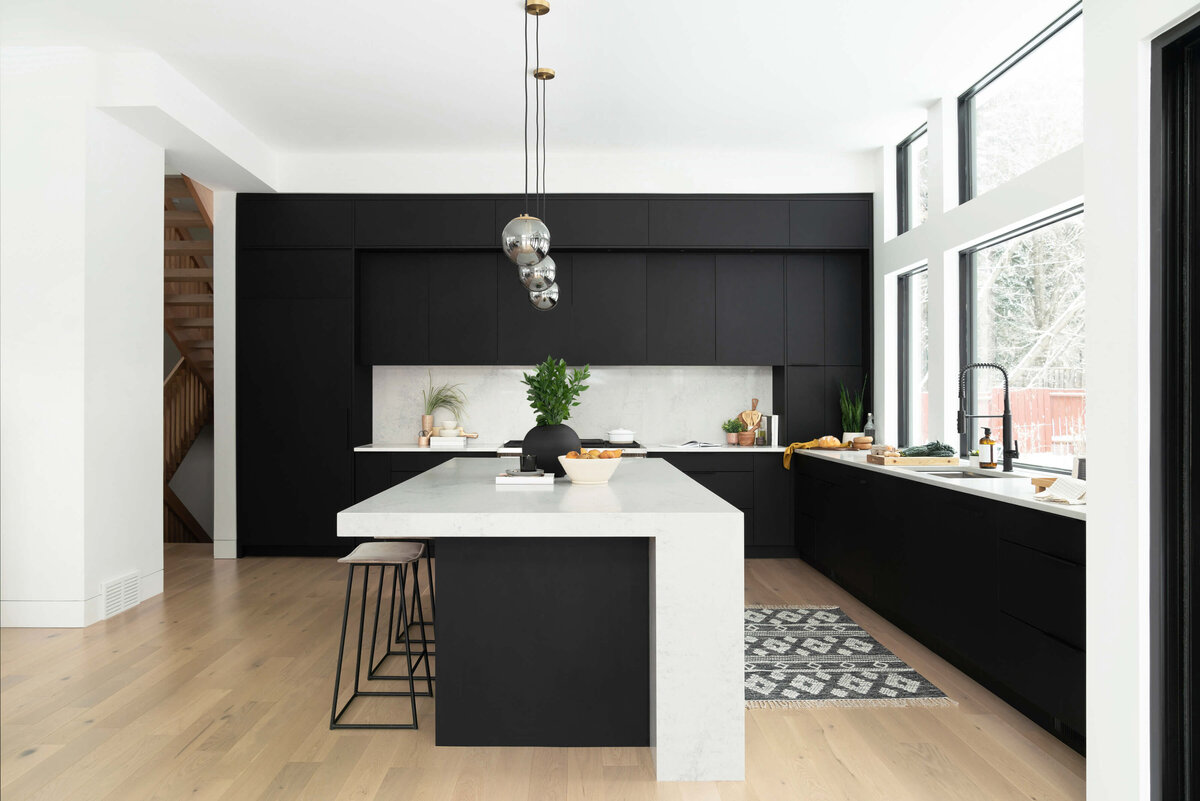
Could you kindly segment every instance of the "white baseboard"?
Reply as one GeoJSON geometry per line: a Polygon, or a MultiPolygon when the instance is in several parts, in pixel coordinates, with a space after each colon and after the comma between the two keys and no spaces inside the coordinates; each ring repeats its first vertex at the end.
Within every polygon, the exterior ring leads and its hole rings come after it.
{"type": "MultiPolygon", "coordinates": [[[[0,627],[27,628],[84,628],[103,619],[103,597],[98,594],[90,598],[82,600],[52,601],[32,601],[12,600],[0,601],[0,627]]],[[[139,578],[139,604],[163,592],[164,575],[162,569],[139,578]]]]}
{"type": "Polygon", "coordinates": [[[237,549],[237,540],[214,540],[213,547],[213,555],[214,559],[234,559],[238,558],[237,549]]]}

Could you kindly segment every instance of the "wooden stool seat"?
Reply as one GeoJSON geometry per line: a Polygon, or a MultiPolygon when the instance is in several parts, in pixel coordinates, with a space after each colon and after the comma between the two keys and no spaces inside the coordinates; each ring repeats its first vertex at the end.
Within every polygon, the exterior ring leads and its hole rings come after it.
{"type": "Polygon", "coordinates": [[[424,552],[424,546],[421,542],[399,541],[392,542],[386,541],[377,541],[360,544],[348,555],[339,559],[339,563],[350,564],[379,564],[390,565],[407,564],[417,561],[424,552]]]}

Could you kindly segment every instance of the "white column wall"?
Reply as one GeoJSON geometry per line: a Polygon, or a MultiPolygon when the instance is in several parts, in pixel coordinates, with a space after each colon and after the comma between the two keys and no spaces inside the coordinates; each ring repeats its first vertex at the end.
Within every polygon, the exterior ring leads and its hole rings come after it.
{"type": "Polygon", "coordinates": [[[0,254],[0,608],[0,625],[83,625],[84,564],[84,303],[86,134],[82,109],[90,87],[90,58],[77,49],[35,53],[0,51],[0,254]]]}
{"type": "Polygon", "coordinates": [[[214,345],[216,353],[214,383],[214,558],[237,558],[236,455],[236,192],[222,191],[214,193],[214,345]]]}
{"type": "Polygon", "coordinates": [[[1159,34],[1200,11],[1195,0],[1087,0],[1084,17],[1085,65],[1085,186],[1088,199],[1086,236],[1087,320],[1088,400],[1089,509],[1087,590],[1088,694],[1087,718],[1089,798],[1100,801],[1147,801],[1150,797],[1149,694],[1149,439],[1149,317],[1150,41],[1159,34]]]}
{"type": "Polygon", "coordinates": [[[142,599],[163,591],[162,502],[162,271],[164,150],[97,109],[88,109],[84,115],[87,138],[84,225],[86,246],[84,271],[85,311],[83,347],[85,356],[83,411],[84,431],[85,574],[86,624],[102,616],[101,583],[136,570],[140,577],[142,599]]]}

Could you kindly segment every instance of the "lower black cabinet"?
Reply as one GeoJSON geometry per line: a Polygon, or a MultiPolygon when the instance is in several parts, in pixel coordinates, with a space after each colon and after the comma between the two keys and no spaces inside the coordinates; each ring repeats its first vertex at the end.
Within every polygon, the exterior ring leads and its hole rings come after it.
{"type": "Polygon", "coordinates": [[[810,455],[798,454],[793,460],[796,506],[794,536],[800,556],[893,622],[1076,749],[1084,751],[1084,523],[1049,512],[1041,512],[810,455]]]}
{"type": "Polygon", "coordinates": [[[355,475],[354,502],[360,502],[416,476],[453,458],[496,458],[496,453],[446,452],[380,452],[354,452],[355,475]]]}

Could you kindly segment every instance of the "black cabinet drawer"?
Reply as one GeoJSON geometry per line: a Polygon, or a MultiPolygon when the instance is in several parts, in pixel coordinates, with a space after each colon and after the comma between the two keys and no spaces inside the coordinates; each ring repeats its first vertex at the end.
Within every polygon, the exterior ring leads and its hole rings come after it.
{"type": "Polygon", "coordinates": [[[405,472],[420,473],[442,464],[454,458],[495,458],[497,454],[493,452],[483,453],[475,453],[456,451],[432,452],[395,452],[390,454],[390,468],[392,472],[405,472]]]}
{"type": "Polygon", "coordinates": [[[359,255],[358,286],[358,361],[365,365],[406,364],[429,364],[430,292],[431,254],[364,252],[359,255]]]}
{"type": "Polygon", "coordinates": [[[353,207],[351,201],[323,198],[306,199],[302,198],[239,194],[237,200],[237,235],[239,247],[275,247],[298,248],[353,247],[353,207]]]}
{"type": "Polygon", "coordinates": [[[784,363],[785,335],[784,262],[782,256],[762,254],[717,255],[715,265],[716,307],[716,360],[718,364],[747,365],[775,365],[784,363]]]}
{"type": "Polygon", "coordinates": [[[998,546],[998,601],[1000,610],[1079,649],[1085,649],[1085,572],[1082,566],[1006,541],[999,541],[998,546]]]}
{"type": "Polygon", "coordinates": [[[652,199],[649,204],[649,244],[653,247],[737,248],[788,247],[788,200],[706,198],[702,199],[652,199]]]}
{"type": "Polygon", "coordinates": [[[708,365],[716,363],[716,317],[715,261],[712,254],[655,253],[647,256],[647,304],[651,312],[647,317],[647,363],[661,365],[708,365]]]}
{"type": "Polygon", "coordinates": [[[763,453],[750,456],[754,466],[754,508],[756,513],[754,543],[760,546],[794,546],[795,536],[793,517],[794,503],[794,491],[793,476],[782,466],[782,453],[763,453]]]}
{"type": "Polygon", "coordinates": [[[754,508],[754,482],[752,473],[744,472],[698,471],[687,471],[687,475],[701,485],[735,507],[745,510],[754,508]]]}
{"type": "Polygon", "coordinates": [[[356,246],[364,248],[401,247],[485,247],[498,244],[500,228],[494,227],[494,201],[475,199],[398,198],[361,200],[355,203],[355,228],[356,246]]]}
{"type": "Polygon", "coordinates": [[[697,452],[693,453],[681,453],[651,454],[651,456],[658,456],[685,472],[696,471],[742,471],[749,472],[753,470],[753,462],[751,454],[729,453],[712,453],[697,452]]]}
{"type": "Polygon", "coordinates": [[[1086,522],[1056,514],[1009,505],[1005,512],[1006,521],[1000,532],[1000,538],[1080,565],[1085,565],[1086,540],[1085,536],[1086,522]]]}
{"type": "Polygon", "coordinates": [[[1001,680],[1015,692],[1082,735],[1085,730],[1085,700],[1086,676],[1084,651],[1073,648],[1004,613],[999,613],[997,623],[997,652],[1000,662],[1001,680]]]}
{"type": "Polygon", "coordinates": [[[846,247],[863,248],[870,247],[872,238],[870,198],[818,198],[795,200],[790,202],[790,243],[791,247],[836,248],[846,247]]]}

